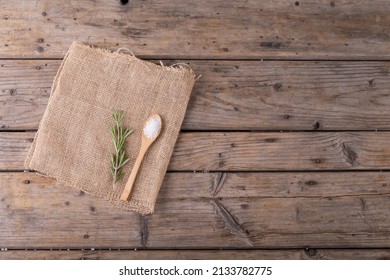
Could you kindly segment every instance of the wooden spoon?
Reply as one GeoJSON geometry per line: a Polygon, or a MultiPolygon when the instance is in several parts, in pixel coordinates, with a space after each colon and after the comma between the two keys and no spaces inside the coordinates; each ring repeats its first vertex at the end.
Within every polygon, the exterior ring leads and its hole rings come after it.
{"type": "Polygon", "coordinates": [[[141,164],[145,154],[150,146],[156,139],[159,135],[161,131],[162,123],[161,117],[157,114],[154,114],[149,117],[145,123],[142,133],[142,142],[139,154],[133,167],[132,171],[126,184],[123,192],[120,198],[121,200],[126,201],[129,199],[132,189],[134,183],[141,164]]]}

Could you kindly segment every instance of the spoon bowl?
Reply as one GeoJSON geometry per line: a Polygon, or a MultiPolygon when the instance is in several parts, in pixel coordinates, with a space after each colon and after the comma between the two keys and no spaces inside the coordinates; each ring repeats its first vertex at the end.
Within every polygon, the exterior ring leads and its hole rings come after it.
{"type": "Polygon", "coordinates": [[[154,142],[159,135],[161,131],[162,125],[162,120],[159,114],[152,114],[147,120],[144,125],[142,133],[142,141],[145,141],[150,143],[151,144],[154,142]]]}

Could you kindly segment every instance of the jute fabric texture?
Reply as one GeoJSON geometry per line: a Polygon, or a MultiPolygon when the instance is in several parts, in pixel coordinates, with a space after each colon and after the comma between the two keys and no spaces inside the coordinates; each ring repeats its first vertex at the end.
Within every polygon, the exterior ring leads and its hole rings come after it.
{"type": "Polygon", "coordinates": [[[65,56],[53,83],[51,93],[47,107],[25,162],[25,168],[35,170],[44,175],[56,178],[65,185],[108,200],[123,209],[136,211],[142,214],[153,213],[156,200],[166,172],[180,129],[195,80],[195,76],[192,70],[186,67],[168,67],[141,60],[129,54],[115,52],[77,42],[74,42],[65,56]],[[125,111],[123,126],[132,128],[133,132],[127,139],[126,152],[130,160],[123,169],[125,176],[113,186],[110,168],[110,154],[114,149],[109,127],[113,125],[112,113],[119,110],[125,111]],[[153,114],[158,114],[162,117],[163,127],[160,135],[145,156],[128,202],[121,201],[120,197],[140,149],[142,128],[148,117],[153,114]]]}

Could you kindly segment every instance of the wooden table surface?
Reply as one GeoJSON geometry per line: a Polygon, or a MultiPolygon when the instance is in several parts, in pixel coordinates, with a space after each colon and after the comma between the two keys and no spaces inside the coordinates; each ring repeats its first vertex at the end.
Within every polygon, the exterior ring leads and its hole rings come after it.
{"type": "Polygon", "coordinates": [[[71,1],[0,1],[0,249],[0,259],[62,259],[96,258],[103,259],[150,258],[217,259],[221,258],[256,259],[390,259],[390,6],[387,0],[362,1],[344,0],[323,1],[305,0],[246,1],[206,0],[189,1],[139,0],[122,1],[117,0],[71,1]],[[52,81],[65,53],[74,40],[114,49],[126,46],[140,58],[165,63],[186,62],[201,76],[194,88],[179,138],[153,215],[145,216],[115,208],[109,203],[67,187],[31,171],[23,170],[23,162],[48,101],[52,81]]]}

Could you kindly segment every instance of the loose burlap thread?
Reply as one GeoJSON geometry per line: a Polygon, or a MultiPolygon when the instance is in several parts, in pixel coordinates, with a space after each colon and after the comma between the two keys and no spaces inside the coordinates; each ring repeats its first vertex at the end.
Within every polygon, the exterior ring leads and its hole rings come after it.
{"type": "Polygon", "coordinates": [[[56,178],[65,185],[108,200],[123,209],[136,211],[142,214],[153,213],[156,200],[176,142],[195,80],[195,76],[192,70],[186,67],[168,67],[141,60],[131,55],[94,47],[78,42],[74,42],[67,53],[54,80],[48,104],[25,162],[25,168],[35,170],[44,175],[56,178]],[[125,176],[113,188],[109,154],[115,148],[108,128],[113,125],[112,113],[118,110],[125,111],[124,126],[132,128],[133,132],[128,138],[125,146],[129,161],[123,169],[125,176]],[[159,114],[164,122],[160,135],[150,148],[145,156],[128,202],[121,201],[120,197],[140,149],[142,128],[146,120],[152,114],[159,114]]]}

